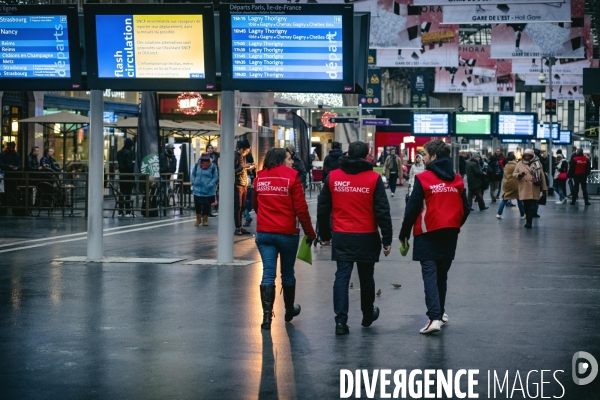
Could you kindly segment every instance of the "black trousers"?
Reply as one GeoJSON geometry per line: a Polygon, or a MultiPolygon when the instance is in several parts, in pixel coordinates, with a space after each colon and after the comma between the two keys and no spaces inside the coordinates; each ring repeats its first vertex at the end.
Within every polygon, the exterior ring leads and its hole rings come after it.
{"type": "MultiPolygon", "coordinates": [[[[348,293],[350,280],[354,263],[345,261],[337,261],[337,272],[336,270],[333,294],[335,318],[336,323],[341,323],[346,324],[348,319],[349,302],[348,293]]],[[[363,263],[357,262],[357,268],[360,282],[361,296],[361,308],[363,316],[370,317],[372,316],[375,297],[374,268],[374,263],[363,263]]]]}
{"type": "Polygon", "coordinates": [[[525,210],[526,220],[528,225],[532,225],[532,223],[534,216],[537,212],[538,201],[536,200],[523,200],[525,210]]]}
{"type": "Polygon", "coordinates": [[[473,197],[475,197],[478,203],[479,209],[482,210],[485,208],[485,203],[483,198],[482,191],[481,189],[469,189],[468,192],[468,198],[470,207],[472,208],[473,201],[473,197]]]}
{"type": "Polygon", "coordinates": [[[390,173],[389,176],[390,176],[389,183],[390,192],[393,194],[395,193],[397,185],[398,175],[397,173],[390,173]]]}
{"type": "Polygon", "coordinates": [[[210,215],[211,209],[211,205],[198,202],[195,202],[195,208],[196,214],[203,215],[210,215]]]}
{"type": "Polygon", "coordinates": [[[234,196],[234,215],[235,227],[238,229],[242,227],[243,208],[246,202],[247,192],[247,187],[245,186],[235,185],[234,196]]]}
{"type": "Polygon", "coordinates": [[[120,199],[121,201],[119,205],[119,214],[123,214],[123,209],[125,208],[127,214],[131,214],[131,203],[129,202],[135,183],[134,181],[120,180],[119,183],[120,192],[124,195],[120,199]],[[123,203],[127,203],[124,205],[123,203]]]}
{"type": "Polygon", "coordinates": [[[573,191],[572,196],[572,202],[574,202],[578,199],[579,189],[579,188],[581,184],[581,189],[583,193],[583,196],[585,203],[589,203],[587,188],[587,177],[583,175],[575,175],[573,179],[574,183],[573,191]]]}

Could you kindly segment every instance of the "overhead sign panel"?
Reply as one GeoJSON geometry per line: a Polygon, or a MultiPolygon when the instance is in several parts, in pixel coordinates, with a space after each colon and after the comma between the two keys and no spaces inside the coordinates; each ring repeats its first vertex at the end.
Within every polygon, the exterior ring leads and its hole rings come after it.
{"type": "Polygon", "coordinates": [[[466,3],[453,3],[456,4],[469,4],[448,6],[443,8],[443,22],[446,24],[479,24],[502,23],[524,23],[547,22],[571,22],[571,0],[565,2],[549,3],[538,4],[530,2],[522,4],[508,4],[505,2],[501,4],[496,4],[476,5],[472,2],[466,3]]]}
{"type": "Polygon", "coordinates": [[[0,19],[1,65],[0,74],[0,85],[1,89],[40,90],[48,90],[59,89],[68,90],[79,89],[81,85],[81,70],[80,48],[77,19],[77,6],[52,5],[48,6],[18,6],[3,7],[0,19]]]}
{"type": "MultiPolygon", "coordinates": [[[[504,4],[517,4],[522,3],[527,1],[524,0],[413,0],[415,5],[432,5],[453,6],[461,4],[487,5],[504,4]]],[[[564,3],[566,0],[529,0],[528,3],[564,3]]]]}
{"type": "Polygon", "coordinates": [[[203,4],[193,5],[145,5],[143,13],[138,13],[139,8],[129,5],[95,5],[85,4],[86,35],[88,54],[89,88],[100,89],[142,90],[151,87],[157,90],[214,90],[216,81],[216,67],[214,53],[214,19],[212,5],[203,4]]]}
{"type": "Polygon", "coordinates": [[[222,74],[223,89],[249,91],[328,92],[350,92],[354,91],[353,34],[353,6],[342,4],[293,4],[225,4],[220,10],[222,74]]]}

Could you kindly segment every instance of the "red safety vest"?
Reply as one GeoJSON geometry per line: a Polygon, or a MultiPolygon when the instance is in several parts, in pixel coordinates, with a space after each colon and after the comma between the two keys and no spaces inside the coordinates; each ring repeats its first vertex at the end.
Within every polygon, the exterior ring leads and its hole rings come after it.
{"type": "Polygon", "coordinates": [[[378,228],[376,223],[374,209],[374,195],[379,175],[373,171],[366,171],[356,174],[348,174],[339,168],[330,172],[329,177],[329,188],[332,198],[332,227],[334,232],[359,233],[368,233],[377,232],[378,228]]]}
{"type": "Polygon", "coordinates": [[[574,159],[574,165],[575,163],[573,175],[581,175],[586,173],[586,170],[588,162],[589,161],[587,157],[583,155],[579,155],[581,156],[575,156],[574,159]]]}
{"type": "Polygon", "coordinates": [[[464,213],[463,202],[461,197],[464,190],[464,184],[460,175],[456,174],[455,179],[451,182],[445,181],[441,179],[431,171],[426,171],[415,176],[421,183],[424,193],[424,199],[423,206],[415,223],[413,230],[413,235],[415,236],[436,230],[447,228],[460,228],[464,213]]]}

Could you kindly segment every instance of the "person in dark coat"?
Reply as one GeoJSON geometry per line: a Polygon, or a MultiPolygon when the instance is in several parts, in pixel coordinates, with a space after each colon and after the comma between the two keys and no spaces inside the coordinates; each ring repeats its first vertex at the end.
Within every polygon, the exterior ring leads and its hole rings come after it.
{"type": "Polygon", "coordinates": [[[234,156],[234,170],[235,174],[234,185],[234,210],[235,234],[237,235],[250,234],[250,232],[242,228],[243,209],[246,203],[247,193],[249,181],[247,173],[255,168],[255,164],[251,164],[247,163],[246,158],[250,151],[250,144],[248,140],[244,139],[237,143],[238,148],[234,156]]]}
{"type": "Polygon", "coordinates": [[[57,172],[61,172],[61,168],[53,157],[54,153],[54,149],[50,148],[46,148],[44,151],[44,154],[40,161],[40,165],[45,169],[50,170],[57,172]]]}
{"type": "Polygon", "coordinates": [[[468,189],[468,199],[471,210],[472,210],[472,200],[474,196],[477,200],[480,211],[486,210],[490,207],[486,207],[483,198],[482,191],[483,179],[486,177],[479,164],[481,157],[479,153],[474,153],[466,165],[466,170],[468,189]]]}
{"type": "Polygon", "coordinates": [[[453,171],[453,162],[450,156],[450,147],[439,139],[425,143],[423,160],[426,165],[426,171],[416,176],[414,187],[406,207],[402,226],[399,236],[402,245],[407,245],[412,229],[414,238],[413,259],[421,263],[429,322],[420,332],[425,334],[439,331],[449,320],[444,308],[445,304],[447,275],[455,255],[460,228],[465,223],[470,211],[462,177],[453,171]]]}
{"type": "Polygon", "coordinates": [[[463,179],[466,173],[466,168],[467,160],[466,156],[462,153],[460,154],[459,155],[459,173],[463,179]]]}
{"type": "Polygon", "coordinates": [[[298,171],[298,175],[302,184],[302,187],[305,188],[307,180],[307,172],[306,167],[304,163],[297,155],[296,148],[291,145],[286,147],[286,151],[291,155],[294,162],[293,169],[298,171]]]}
{"type": "Polygon", "coordinates": [[[324,182],[331,171],[339,168],[339,157],[343,155],[341,147],[341,143],[334,141],[332,144],[332,148],[329,153],[325,158],[323,164],[323,180],[324,182]]]}
{"type": "Polygon", "coordinates": [[[42,169],[40,162],[38,156],[39,158],[40,151],[38,146],[34,146],[31,150],[30,154],[28,155],[26,171],[38,171],[42,169]]]}
{"type": "Polygon", "coordinates": [[[131,200],[131,194],[135,185],[135,177],[128,175],[134,172],[134,163],[135,157],[132,149],[134,144],[132,138],[126,138],[122,149],[117,152],[117,159],[119,171],[119,186],[122,197],[119,203],[119,217],[131,217],[132,215],[130,198],[131,200]]]}
{"type": "Polygon", "coordinates": [[[317,216],[321,239],[327,245],[333,236],[332,259],[338,262],[334,288],[334,306],[336,326],[335,332],[340,335],[350,333],[347,325],[349,304],[348,295],[349,283],[354,263],[357,264],[361,290],[361,309],[363,313],[362,326],[367,327],[379,317],[379,310],[374,304],[375,297],[374,268],[382,248],[385,256],[390,254],[393,231],[389,204],[383,182],[380,175],[373,171],[373,165],[366,161],[368,146],[364,142],[358,141],[350,144],[347,156],[341,156],[339,160],[340,168],[331,172],[325,181],[323,188],[318,198],[317,216]],[[332,218],[332,229],[330,229],[330,214],[332,218]]]}

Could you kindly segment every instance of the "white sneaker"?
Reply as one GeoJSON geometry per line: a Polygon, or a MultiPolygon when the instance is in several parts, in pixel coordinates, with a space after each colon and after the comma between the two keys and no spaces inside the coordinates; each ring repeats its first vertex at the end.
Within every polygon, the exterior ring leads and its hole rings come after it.
{"type": "Polygon", "coordinates": [[[524,216],[521,216],[521,219],[526,219],[526,215],[522,215],[524,216]]]}
{"type": "Polygon", "coordinates": [[[439,320],[429,320],[428,324],[423,328],[419,330],[421,334],[428,334],[436,332],[441,330],[441,321],[439,320]]]}
{"type": "Polygon", "coordinates": [[[391,197],[394,197],[394,193],[391,193],[391,197]]]}
{"type": "Polygon", "coordinates": [[[555,204],[560,205],[564,204],[563,203],[563,201],[556,201],[555,204]]]}
{"type": "Polygon", "coordinates": [[[125,214],[125,218],[131,218],[134,216],[131,214],[125,214]]]}
{"type": "Polygon", "coordinates": [[[447,324],[449,320],[448,314],[444,313],[441,320],[440,319],[441,325],[442,326],[443,326],[447,324]]]}
{"type": "Polygon", "coordinates": [[[502,215],[498,214],[496,216],[497,219],[503,219],[502,215]]]}

